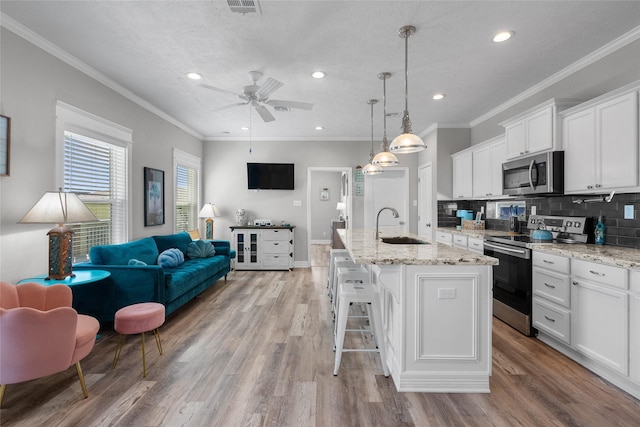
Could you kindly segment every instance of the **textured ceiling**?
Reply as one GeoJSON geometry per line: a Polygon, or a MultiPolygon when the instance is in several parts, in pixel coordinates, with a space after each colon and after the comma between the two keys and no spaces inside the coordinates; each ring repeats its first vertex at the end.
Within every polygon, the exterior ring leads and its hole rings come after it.
{"type": "MultiPolygon", "coordinates": [[[[634,1],[313,1],[260,1],[261,13],[244,15],[230,12],[227,1],[1,1],[0,11],[7,17],[39,35],[207,139],[218,140],[248,138],[248,132],[240,129],[252,122],[252,139],[306,139],[368,140],[371,136],[369,98],[382,99],[382,81],[376,77],[383,70],[393,73],[387,84],[387,112],[401,113],[404,106],[404,40],[396,34],[403,25],[414,25],[418,32],[409,39],[409,106],[414,132],[419,133],[435,123],[465,125],[639,25],[640,2],[634,1]],[[235,92],[250,83],[249,70],[258,70],[271,77],[285,84],[270,98],[313,103],[313,111],[272,112],[277,120],[265,124],[255,112],[250,115],[248,106],[220,109],[241,100],[231,95],[206,89],[185,77],[185,72],[196,71],[204,76],[202,83],[235,92]],[[501,45],[490,42],[494,32],[504,29],[516,31],[515,38],[501,45]],[[319,68],[328,74],[324,80],[311,79],[310,72],[319,68]],[[430,97],[439,91],[448,94],[444,100],[436,103],[430,97]],[[320,132],[313,130],[317,124],[326,128],[320,132]]],[[[374,109],[376,139],[382,136],[382,101],[374,109]]],[[[390,140],[400,129],[400,114],[386,120],[390,140]]]]}

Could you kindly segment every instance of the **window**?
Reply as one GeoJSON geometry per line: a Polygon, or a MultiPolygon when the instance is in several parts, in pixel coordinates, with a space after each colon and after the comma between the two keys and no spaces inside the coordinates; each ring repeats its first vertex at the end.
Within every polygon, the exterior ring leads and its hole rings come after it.
{"type": "Polygon", "coordinates": [[[58,125],[57,154],[60,156],[56,165],[62,165],[56,176],[64,192],[75,192],[100,221],[91,223],[69,224],[74,232],[73,247],[74,262],[82,262],[88,260],[90,248],[97,245],[123,243],[128,240],[130,219],[129,180],[129,172],[131,131],[59,102],[57,106],[58,125]]]}
{"type": "Polygon", "coordinates": [[[200,159],[187,153],[174,149],[175,181],[175,232],[194,230],[198,229],[199,196],[200,164],[200,159]]]}

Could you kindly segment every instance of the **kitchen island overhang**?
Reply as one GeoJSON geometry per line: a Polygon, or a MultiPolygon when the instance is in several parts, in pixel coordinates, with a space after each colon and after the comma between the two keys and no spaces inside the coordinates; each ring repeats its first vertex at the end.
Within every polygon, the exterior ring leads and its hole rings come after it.
{"type": "MultiPolygon", "coordinates": [[[[422,245],[395,245],[376,240],[374,230],[339,230],[339,234],[346,248],[357,263],[367,265],[372,275],[372,282],[379,286],[383,311],[383,332],[387,353],[386,361],[397,389],[402,392],[441,392],[488,393],[492,357],[492,268],[499,260],[483,255],[434,242],[422,245]]],[[[387,231],[381,233],[382,237],[400,234],[387,231]]],[[[417,235],[401,233],[405,236],[420,239],[417,235]]]]}

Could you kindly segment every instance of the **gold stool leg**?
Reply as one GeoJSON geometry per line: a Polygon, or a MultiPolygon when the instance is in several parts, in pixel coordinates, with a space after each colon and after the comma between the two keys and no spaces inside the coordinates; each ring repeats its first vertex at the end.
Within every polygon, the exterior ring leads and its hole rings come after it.
{"type": "Polygon", "coordinates": [[[85,380],[81,367],[79,360],[76,364],[76,368],[79,379],[83,393],[84,397],[88,399],[88,392],[86,387],[85,380]]]}
{"type": "Polygon", "coordinates": [[[3,399],[7,386],[7,384],[3,384],[1,385],[0,386],[0,407],[1,407],[3,399]]]}
{"type": "Polygon", "coordinates": [[[144,332],[141,333],[142,341],[142,350],[143,368],[143,377],[146,377],[146,364],[145,347],[144,332]]]}
{"type": "Polygon", "coordinates": [[[123,345],[125,340],[126,335],[122,334],[120,334],[120,338],[118,347],[117,348],[116,353],[114,356],[114,360],[112,364],[112,369],[116,369],[115,368],[119,359],[119,356],[123,345]]]}
{"type": "Polygon", "coordinates": [[[157,328],[153,330],[159,352],[159,354],[162,355],[163,353],[159,332],[159,328],[157,328]]]}

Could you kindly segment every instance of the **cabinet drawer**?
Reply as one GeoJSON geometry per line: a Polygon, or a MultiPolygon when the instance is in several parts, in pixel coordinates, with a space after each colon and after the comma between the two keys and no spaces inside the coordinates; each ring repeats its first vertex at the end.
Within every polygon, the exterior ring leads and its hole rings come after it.
{"type": "Polygon", "coordinates": [[[483,253],[483,249],[484,245],[482,239],[472,238],[468,238],[467,242],[467,246],[469,250],[474,251],[479,253],[483,253]]]}
{"type": "Polygon", "coordinates": [[[288,241],[275,241],[269,240],[271,241],[263,241],[263,254],[286,254],[290,253],[290,245],[288,241]]]}
{"type": "Polygon", "coordinates": [[[543,298],[570,309],[570,295],[571,291],[570,284],[570,277],[567,275],[560,274],[536,267],[533,267],[533,276],[532,280],[533,284],[533,293],[535,296],[543,298]]]}
{"type": "Polygon", "coordinates": [[[565,274],[570,274],[570,258],[566,257],[542,252],[538,251],[533,251],[532,265],[535,266],[565,274]]]}
{"type": "Polygon", "coordinates": [[[276,240],[285,241],[290,240],[290,231],[287,229],[277,229],[273,230],[262,230],[262,240],[276,240]]]}
{"type": "Polygon", "coordinates": [[[603,284],[621,289],[628,289],[628,270],[622,268],[575,259],[573,259],[571,264],[572,270],[572,275],[585,279],[591,282],[603,284]]]}
{"type": "Polygon", "coordinates": [[[466,236],[458,235],[454,235],[453,238],[453,244],[457,246],[466,247],[467,247],[467,238],[466,236]]]}
{"type": "Polygon", "coordinates": [[[451,233],[437,231],[436,234],[436,240],[441,243],[450,244],[448,245],[452,244],[453,240],[452,239],[453,237],[451,233]]]}
{"type": "Polygon", "coordinates": [[[533,318],[533,326],[539,330],[544,332],[565,343],[570,345],[570,315],[570,311],[546,302],[537,298],[533,298],[532,312],[533,318]]]}
{"type": "Polygon", "coordinates": [[[288,267],[290,264],[290,256],[287,254],[278,255],[272,254],[264,254],[262,261],[262,265],[265,267],[288,267]]]}

